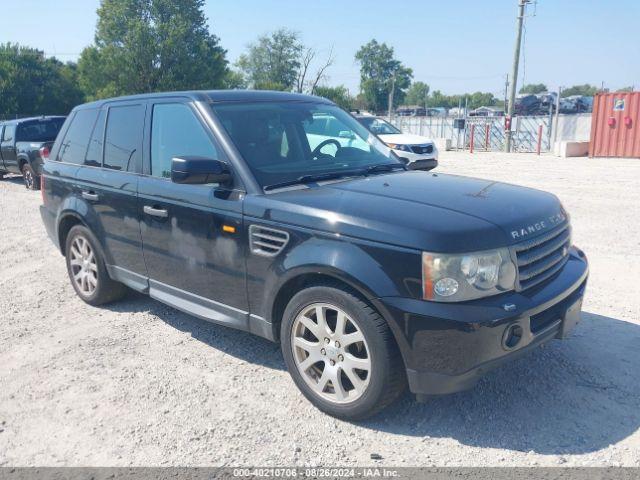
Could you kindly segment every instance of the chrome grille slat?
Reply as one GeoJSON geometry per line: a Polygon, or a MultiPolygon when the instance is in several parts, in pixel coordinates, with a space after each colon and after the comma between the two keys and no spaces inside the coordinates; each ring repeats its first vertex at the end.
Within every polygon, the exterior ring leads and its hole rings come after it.
{"type": "Polygon", "coordinates": [[[545,281],[562,269],[568,259],[568,250],[571,238],[571,230],[569,224],[565,223],[548,233],[516,245],[514,249],[518,268],[518,290],[524,290],[545,281]]]}
{"type": "Polygon", "coordinates": [[[546,271],[542,274],[530,280],[521,283],[521,289],[524,290],[532,287],[546,280],[554,275],[562,269],[568,260],[568,256],[565,256],[560,263],[556,264],[552,269],[546,271]]]}
{"type": "Polygon", "coordinates": [[[518,252],[531,249],[556,237],[561,234],[569,228],[569,224],[566,224],[561,227],[546,234],[520,243],[515,246],[516,252],[518,252]]]}
{"type": "Polygon", "coordinates": [[[540,262],[540,265],[531,264],[527,266],[529,268],[520,268],[519,270],[520,280],[527,280],[542,273],[547,270],[553,267],[557,263],[563,260],[566,257],[560,251],[552,256],[548,257],[548,261],[540,262]]]}
{"type": "Polygon", "coordinates": [[[559,235],[553,238],[538,249],[529,251],[526,253],[520,253],[518,256],[518,266],[524,266],[535,262],[551,254],[557,250],[561,249],[570,237],[570,231],[567,229],[559,235]]]}

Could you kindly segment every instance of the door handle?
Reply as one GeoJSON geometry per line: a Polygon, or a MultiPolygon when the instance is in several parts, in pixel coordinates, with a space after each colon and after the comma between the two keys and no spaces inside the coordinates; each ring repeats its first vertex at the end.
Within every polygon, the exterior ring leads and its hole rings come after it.
{"type": "Polygon", "coordinates": [[[167,218],[168,216],[168,211],[165,209],[155,208],[151,206],[144,206],[143,209],[144,213],[145,213],[152,216],[163,218],[167,218]]]}
{"type": "Polygon", "coordinates": [[[88,200],[93,201],[98,201],[99,197],[95,192],[91,191],[82,191],[82,197],[88,200]]]}

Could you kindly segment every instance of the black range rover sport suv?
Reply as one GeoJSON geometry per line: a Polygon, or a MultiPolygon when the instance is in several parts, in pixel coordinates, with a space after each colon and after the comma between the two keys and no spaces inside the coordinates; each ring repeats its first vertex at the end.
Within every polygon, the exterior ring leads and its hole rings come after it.
{"type": "Polygon", "coordinates": [[[455,392],[471,387],[484,372],[553,338],[564,338],[578,321],[588,273],[586,256],[572,244],[569,218],[556,196],[529,188],[457,176],[408,170],[391,150],[342,109],[321,98],[286,93],[251,91],[213,91],[144,95],[106,100],[79,106],[69,115],[42,170],[43,204],[40,212],[49,235],[64,255],[72,285],[81,299],[94,306],[119,299],[128,287],[197,317],[247,331],[280,343],[288,371],[304,395],[320,409],[340,418],[361,419],[378,411],[398,397],[406,386],[419,397],[455,392]],[[340,126],[327,133],[315,123],[329,124],[340,126]]]}

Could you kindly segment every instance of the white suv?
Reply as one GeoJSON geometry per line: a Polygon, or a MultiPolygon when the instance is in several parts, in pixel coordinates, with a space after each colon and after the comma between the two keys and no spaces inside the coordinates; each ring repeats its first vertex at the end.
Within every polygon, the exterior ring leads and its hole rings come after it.
{"type": "Polygon", "coordinates": [[[438,163],[438,151],[433,141],[429,138],[411,134],[404,134],[398,128],[381,118],[373,116],[355,115],[356,119],[371,132],[377,136],[388,146],[393,149],[398,156],[406,162],[408,167],[415,170],[430,170],[436,167],[438,163]]]}

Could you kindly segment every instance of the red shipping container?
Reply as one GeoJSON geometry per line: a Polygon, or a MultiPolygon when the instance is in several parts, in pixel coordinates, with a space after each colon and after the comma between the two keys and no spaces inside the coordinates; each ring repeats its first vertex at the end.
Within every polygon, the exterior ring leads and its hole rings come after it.
{"type": "Polygon", "coordinates": [[[589,152],[590,157],[640,157],[640,92],[617,92],[615,93],[599,93],[594,97],[589,152]]]}

